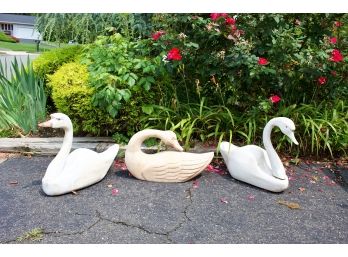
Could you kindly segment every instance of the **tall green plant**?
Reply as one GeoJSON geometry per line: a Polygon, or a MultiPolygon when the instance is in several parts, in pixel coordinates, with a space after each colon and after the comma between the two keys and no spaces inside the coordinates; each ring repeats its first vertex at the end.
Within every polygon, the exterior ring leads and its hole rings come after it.
{"type": "Polygon", "coordinates": [[[133,37],[142,37],[149,33],[150,25],[148,21],[152,14],[141,14],[93,13],[47,13],[45,14],[37,14],[37,19],[36,26],[37,28],[43,36],[45,40],[51,41],[55,41],[60,43],[64,42],[66,43],[71,40],[74,40],[79,43],[91,43],[100,35],[104,34],[106,28],[113,27],[118,32],[128,38],[133,37]]]}
{"type": "Polygon", "coordinates": [[[216,141],[221,141],[222,138],[229,137],[232,135],[232,129],[234,126],[234,118],[229,109],[221,105],[211,106],[206,105],[206,99],[202,98],[200,104],[182,104],[174,110],[172,109],[157,105],[147,106],[142,110],[149,115],[143,117],[142,122],[143,126],[146,128],[168,129],[176,132],[179,140],[182,141],[186,150],[191,147],[195,140],[199,140],[204,142],[209,140],[216,141]]]}
{"type": "Polygon", "coordinates": [[[46,113],[46,96],[43,85],[43,81],[37,78],[34,72],[31,64],[28,58],[26,67],[22,63],[18,63],[16,59],[12,62],[11,77],[7,79],[8,68],[0,63],[0,128],[1,130],[15,127],[21,130],[25,134],[37,131],[37,125],[39,121],[45,119],[46,113]]]}

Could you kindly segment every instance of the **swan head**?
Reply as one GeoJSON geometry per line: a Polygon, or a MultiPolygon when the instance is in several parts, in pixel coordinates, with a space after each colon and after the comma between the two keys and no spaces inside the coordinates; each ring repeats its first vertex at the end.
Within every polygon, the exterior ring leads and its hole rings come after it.
{"type": "Polygon", "coordinates": [[[176,134],[172,131],[168,131],[170,130],[166,131],[163,131],[163,136],[162,134],[161,140],[167,145],[172,147],[177,150],[182,152],[183,150],[183,149],[180,145],[177,139],[177,138],[176,134]]]}
{"type": "Polygon", "coordinates": [[[295,137],[294,133],[295,129],[295,125],[293,121],[291,119],[284,117],[277,117],[279,118],[275,118],[275,124],[279,127],[283,134],[287,135],[294,144],[298,145],[298,142],[295,137]]]}
{"type": "Polygon", "coordinates": [[[70,118],[66,115],[62,113],[54,113],[50,115],[51,119],[45,122],[38,124],[39,127],[46,127],[57,128],[70,129],[72,128],[72,124],[70,118]]]}

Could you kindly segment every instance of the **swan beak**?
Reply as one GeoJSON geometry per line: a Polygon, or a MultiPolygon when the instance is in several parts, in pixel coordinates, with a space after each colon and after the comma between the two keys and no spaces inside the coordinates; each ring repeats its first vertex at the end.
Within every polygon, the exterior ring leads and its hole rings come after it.
{"type": "Polygon", "coordinates": [[[181,152],[185,151],[184,150],[180,145],[178,141],[175,141],[172,145],[173,148],[181,152]]]}
{"type": "Polygon", "coordinates": [[[294,144],[298,145],[299,144],[295,137],[293,132],[289,134],[289,137],[294,144]]]}
{"type": "Polygon", "coordinates": [[[49,120],[45,122],[43,122],[38,124],[39,127],[52,127],[52,124],[50,120],[49,120]]]}

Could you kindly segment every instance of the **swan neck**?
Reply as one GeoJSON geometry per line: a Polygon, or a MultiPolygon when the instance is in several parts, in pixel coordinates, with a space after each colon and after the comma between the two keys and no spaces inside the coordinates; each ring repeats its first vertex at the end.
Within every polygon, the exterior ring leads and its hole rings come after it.
{"type": "Polygon", "coordinates": [[[127,147],[127,151],[135,152],[137,151],[141,151],[141,146],[144,141],[149,138],[153,137],[163,139],[162,137],[161,130],[147,129],[142,131],[141,131],[132,136],[131,140],[129,142],[127,147]]]}
{"type": "Polygon", "coordinates": [[[267,123],[267,124],[264,129],[263,134],[263,143],[268,156],[270,161],[273,176],[274,176],[281,179],[286,179],[286,175],[285,170],[280,158],[279,157],[274,148],[271,141],[271,133],[274,126],[276,126],[275,122],[272,120],[267,123]]]}
{"type": "Polygon", "coordinates": [[[73,132],[72,128],[68,127],[69,128],[64,129],[65,132],[62,146],[60,150],[55,158],[57,160],[65,160],[69,154],[72,146],[73,138],[73,132]]]}

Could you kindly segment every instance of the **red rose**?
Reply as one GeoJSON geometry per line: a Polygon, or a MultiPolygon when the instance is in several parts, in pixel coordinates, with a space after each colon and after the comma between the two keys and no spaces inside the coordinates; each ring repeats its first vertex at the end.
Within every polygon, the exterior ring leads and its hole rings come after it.
{"type": "Polygon", "coordinates": [[[331,56],[330,60],[334,62],[339,62],[343,61],[343,56],[339,50],[338,49],[334,49],[331,54],[331,56]]]}
{"type": "Polygon", "coordinates": [[[236,31],[237,30],[237,26],[233,24],[232,26],[231,24],[231,28],[232,32],[236,31]]]}
{"type": "Polygon", "coordinates": [[[153,40],[157,40],[164,34],[166,33],[163,31],[159,31],[157,32],[152,35],[153,40]]]}
{"type": "Polygon", "coordinates": [[[220,14],[218,13],[211,13],[210,16],[211,20],[215,21],[216,20],[220,17],[220,14]]]}
{"type": "Polygon", "coordinates": [[[337,38],[336,37],[332,37],[331,39],[330,37],[330,43],[335,44],[337,43],[337,38]]]}
{"type": "Polygon", "coordinates": [[[167,57],[167,59],[170,60],[181,60],[182,58],[181,53],[180,55],[180,50],[177,48],[173,48],[168,52],[167,57]]]}
{"type": "Polygon", "coordinates": [[[215,21],[216,20],[221,17],[227,18],[226,17],[229,15],[226,13],[211,13],[210,16],[211,20],[215,21]]]}
{"type": "Polygon", "coordinates": [[[227,17],[225,20],[226,24],[233,25],[236,23],[235,19],[230,17],[227,17]]]}
{"type": "Polygon", "coordinates": [[[281,99],[278,95],[274,95],[270,97],[269,100],[273,103],[278,103],[281,99]]]}
{"type": "Polygon", "coordinates": [[[267,65],[269,63],[267,59],[262,57],[259,57],[258,62],[259,65],[267,65]]]}
{"type": "Polygon", "coordinates": [[[334,24],[336,27],[339,27],[343,25],[343,23],[339,21],[335,21],[334,24]]]}
{"type": "Polygon", "coordinates": [[[326,84],[327,80],[327,78],[323,76],[322,76],[317,79],[317,80],[320,85],[322,85],[326,84]]]}

